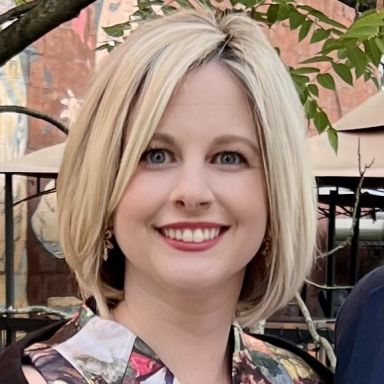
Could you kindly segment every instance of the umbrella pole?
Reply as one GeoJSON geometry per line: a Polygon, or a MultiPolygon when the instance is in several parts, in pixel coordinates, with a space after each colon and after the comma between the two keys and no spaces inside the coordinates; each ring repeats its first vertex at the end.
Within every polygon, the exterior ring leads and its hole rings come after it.
{"type": "MultiPolygon", "coordinates": [[[[5,176],[5,276],[6,308],[13,308],[15,300],[14,283],[14,228],[13,205],[13,174],[6,173],[5,176]]],[[[6,342],[8,346],[14,339],[14,333],[9,329],[6,330],[6,342]]]]}
{"type": "MultiPolygon", "coordinates": [[[[334,191],[330,191],[329,209],[328,224],[328,232],[327,247],[329,252],[334,248],[335,232],[336,208],[337,199],[338,195],[338,188],[334,191]]],[[[327,286],[331,287],[335,285],[335,254],[332,253],[327,256],[327,286]]],[[[327,309],[326,317],[333,317],[333,290],[326,290],[327,304],[327,309]]]]}
{"type": "Polygon", "coordinates": [[[351,285],[355,285],[358,279],[359,263],[358,250],[359,252],[359,225],[361,213],[361,207],[360,202],[359,202],[356,208],[357,209],[356,216],[356,223],[355,223],[353,236],[351,242],[351,248],[350,275],[350,279],[349,284],[351,285]]]}

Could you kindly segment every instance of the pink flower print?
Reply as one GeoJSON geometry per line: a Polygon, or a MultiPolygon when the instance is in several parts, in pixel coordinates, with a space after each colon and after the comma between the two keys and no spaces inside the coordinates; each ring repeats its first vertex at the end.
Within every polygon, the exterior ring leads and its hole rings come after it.
{"type": "Polygon", "coordinates": [[[150,358],[140,354],[136,352],[132,352],[129,364],[132,369],[135,373],[137,378],[138,377],[147,375],[150,373],[154,371],[156,371],[160,368],[160,364],[150,358]]]}

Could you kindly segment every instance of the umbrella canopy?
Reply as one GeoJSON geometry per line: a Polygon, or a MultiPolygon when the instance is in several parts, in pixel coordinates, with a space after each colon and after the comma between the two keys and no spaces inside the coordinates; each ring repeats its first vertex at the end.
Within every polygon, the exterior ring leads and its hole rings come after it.
{"type": "Polygon", "coordinates": [[[65,144],[62,143],[39,150],[33,152],[10,161],[6,162],[0,164],[0,173],[27,175],[53,175],[58,173],[60,166],[63,154],[65,144]]]}
{"type": "Polygon", "coordinates": [[[310,149],[314,168],[315,176],[322,177],[360,177],[358,155],[358,143],[360,139],[361,168],[373,162],[372,166],[366,170],[365,177],[372,178],[384,178],[384,92],[380,92],[364,102],[356,108],[344,116],[334,124],[338,131],[339,141],[339,146],[337,155],[333,150],[330,145],[326,134],[312,137],[309,140],[310,149]]]}
{"type": "Polygon", "coordinates": [[[375,95],[371,97],[351,111],[349,112],[334,124],[336,129],[340,131],[345,131],[365,129],[380,128],[384,128],[384,92],[380,92],[375,95]]]}
{"type": "Polygon", "coordinates": [[[384,128],[380,130],[368,130],[356,132],[351,131],[345,132],[338,132],[339,140],[339,146],[337,155],[330,146],[326,133],[309,139],[310,151],[311,153],[315,176],[322,177],[360,177],[358,155],[358,142],[360,138],[361,168],[369,164],[374,161],[371,167],[366,170],[365,177],[371,177],[384,178],[384,128]]]}

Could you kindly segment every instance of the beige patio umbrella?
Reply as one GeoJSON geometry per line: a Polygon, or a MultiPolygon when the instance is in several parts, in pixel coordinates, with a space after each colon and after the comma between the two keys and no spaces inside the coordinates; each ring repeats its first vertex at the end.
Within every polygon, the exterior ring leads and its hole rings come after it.
{"type": "Polygon", "coordinates": [[[382,91],[371,97],[345,115],[334,124],[336,129],[340,131],[348,131],[360,129],[370,129],[375,128],[384,127],[384,92],[382,91]]]}
{"type": "Polygon", "coordinates": [[[360,139],[361,168],[373,162],[372,166],[365,172],[365,177],[372,177],[377,178],[384,177],[384,92],[380,92],[367,100],[347,114],[334,124],[338,131],[339,143],[338,153],[336,154],[332,149],[330,145],[326,134],[313,136],[309,140],[310,149],[315,175],[321,177],[360,177],[358,157],[358,143],[360,139]]]}
{"type": "MultiPolygon", "coordinates": [[[[57,177],[63,154],[64,144],[60,144],[45,148],[6,162],[0,164],[0,174],[5,174],[5,182],[4,189],[5,199],[4,201],[5,223],[5,301],[6,307],[13,307],[15,303],[15,282],[14,267],[15,263],[14,256],[14,221],[13,208],[15,202],[13,200],[13,185],[12,180],[14,175],[32,176],[36,178],[37,194],[39,194],[40,178],[49,178],[54,179],[57,177]]],[[[43,198],[48,198],[53,195],[44,195],[43,198]]]]}
{"type": "Polygon", "coordinates": [[[368,128],[367,130],[357,132],[349,131],[345,132],[341,131],[338,132],[339,140],[339,146],[337,155],[333,150],[330,145],[326,134],[318,135],[309,139],[310,150],[312,158],[315,176],[322,177],[360,177],[358,155],[358,142],[360,138],[361,167],[373,163],[370,168],[366,170],[365,177],[384,178],[384,129],[370,132],[368,128]]]}
{"type": "Polygon", "coordinates": [[[0,164],[0,173],[11,174],[19,174],[23,175],[36,174],[56,174],[58,173],[62,158],[64,149],[64,143],[62,143],[39,150],[30,153],[13,160],[6,162],[0,164]]]}

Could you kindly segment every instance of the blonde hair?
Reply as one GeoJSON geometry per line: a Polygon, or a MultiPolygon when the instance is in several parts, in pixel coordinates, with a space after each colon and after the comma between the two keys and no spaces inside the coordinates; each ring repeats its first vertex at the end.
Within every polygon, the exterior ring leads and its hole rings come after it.
{"type": "Polygon", "coordinates": [[[261,146],[268,195],[269,215],[268,233],[270,244],[264,257],[257,257],[248,265],[239,302],[239,311],[247,321],[264,319],[289,301],[302,284],[312,265],[316,226],[313,184],[305,141],[305,127],[300,102],[288,72],[256,23],[245,15],[233,14],[218,16],[207,10],[198,12],[180,12],[144,23],[128,37],[127,41],[113,51],[102,64],[94,77],[78,118],[70,132],[58,181],[59,217],[61,240],[66,260],[74,271],[84,297],[94,296],[100,315],[108,317],[110,306],[123,298],[122,274],[115,278],[108,275],[103,257],[104,233],[145,149],[149,143],[176,87],[188,73],[213,60],[217,61],[230,70],[241,82],[248,96],[261,146]]]}

